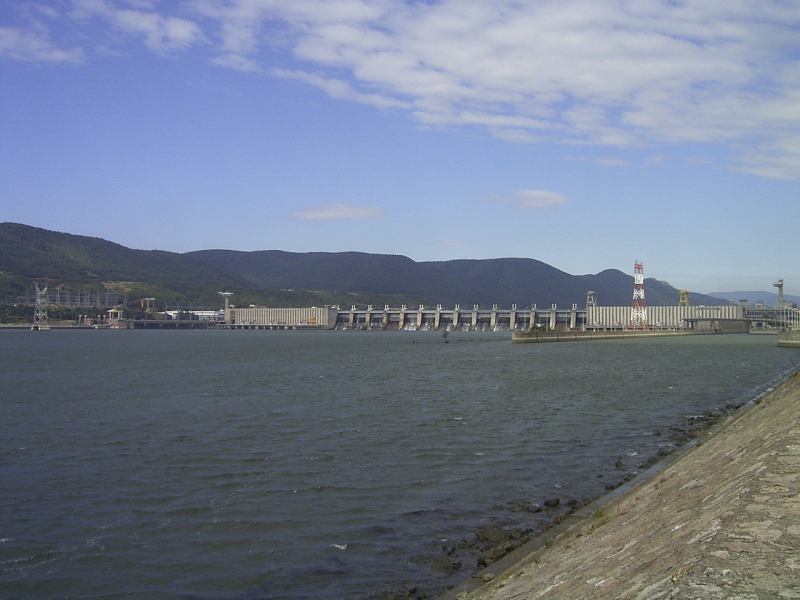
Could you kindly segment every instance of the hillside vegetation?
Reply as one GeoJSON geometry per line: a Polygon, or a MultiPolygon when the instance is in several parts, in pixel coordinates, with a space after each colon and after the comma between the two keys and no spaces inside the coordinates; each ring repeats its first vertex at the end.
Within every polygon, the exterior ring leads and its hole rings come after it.
{"type": "MultiPolygon", "coordinates": [[[[592,275],[571,275],[534,259],[514,258],[417,262],[403,256],[356,253],[293,253],[273,250],[252,252],[208,250],[187,253],[135,250],[98,238],[61,233],[14,223],[1,223],[0,228],[0,301],[12,305],[33,288],[33,282],[76,289],[99,289],[123,292],[132,308],[141,297],[155,297],[157,302],[218,308],[223,304],[217,292],[224,290],[233,292],[235,304],[262,304],[274,306],[303,306],[328,304],[419,305],[497,305],[501,307],[557,304],[563,307],[585,304],[587,291],[595,290],[600,305],[628,305],[631,301],[633,277],[615,269],[592,275]]],[[[645,281],[648,305],[678,304],[679,291],[666,283],[651,279],[645,281]]],[[[693,304],[726,304],[724,300],[693,294],[693,304]]]]}

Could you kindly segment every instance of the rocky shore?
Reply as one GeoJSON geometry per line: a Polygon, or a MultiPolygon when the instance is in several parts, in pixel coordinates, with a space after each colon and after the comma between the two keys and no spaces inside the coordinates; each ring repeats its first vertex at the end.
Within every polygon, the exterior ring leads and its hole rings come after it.
{"type": "Polygon", "coordinates": [[[372,594],[367,597],[377,600],[428,600],[435,598],[453,599],[466,590],[474,589],[485,582],[482,578],[507,567],[538,548],[550,544],[552,539],[577,519],[584,518],[600,504],[621,493],[638,481],[651,477],[653,469],[659,470],[678,455],[693,445],[697,439],[718,423],[734,414],[743,404],[728,403],[716,410],[708,410],[700,414],[685,417],[682,423],[655,432],[655,436],[663,436],[665,443],[658,453],[632,462],[630,458],[621,456],[616,460],[617,476],[609,479],[605,486],[610,494],[598,502],[555,496],[535,500],[516,500],[496,509],[495,520],[475,529],[473,535],[441,545],[441,554],[435,559],[419,557],[419,561],[442,573],[444,580],[438,589],[419,586],[372,594]],[[463,572],[461,579],[471,573],[475,573],[466,583],[447,593],[446,579],[457,578],[463,572]],[[520,513],[528,516],[519,519],[508,516],[520,513]],[[518,526],[518,521],[528,521],[528,526],[518,526]]]}
{"type": "MultiPolygon", "coordinates": [[[[446,600],[506,600],[527,598],[634,598],[638,599],[675,598],[711,599],[722,598],[800,598],[800,374],[795,374],[771,393],[717,426],[710,435],[703,434],[665,465],[658,465],[643,477],[594,504],[561,512],[560,523],[528,542],[515,544],[513,532],[476,532],[477,540],[489,539],[497,548],[506,547],[512,552],[488,565],[465,583],[444,594],[446,600]]],[[[690,438],[697,433],[689,426],[685,432],[672,432],[690,438]]],[[[553,511],[560,503],[540,509],[553,511]]]]}

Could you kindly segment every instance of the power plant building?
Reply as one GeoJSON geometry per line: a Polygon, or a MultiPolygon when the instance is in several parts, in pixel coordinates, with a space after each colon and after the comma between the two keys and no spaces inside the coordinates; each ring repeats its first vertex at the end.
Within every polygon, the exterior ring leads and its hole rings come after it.
{"type": "MultiPolygon", "coordinates": [[[[630,306],[599,307],[595,305],[580,309],[574,305],[568,309],[559,309],[554,306],[548,309],[519,309],[515,306],[510,309],[480,309],[476,306],[466,310],[459,307],[428,309],[422,307],[411,309],[385,307],[382,311],[371,308],[342,310],[338,307],[278,308],[252,306],[244,308],[229,306],[225,308],[225,322],[230,328],[245,329],[330,329],[339,328],[435,330],[508,331],[525,331],[535,326],[553,330],[632,330],[632,310],[630,306]]],[[[744,308],[740,305],[716,306],[647,306],[647,329],[726,329],[722,325],[745,319],[744,308]]]]}
{"type": "Polygon", "coordinates": [[[338,308],[324,307],[294,308],[277,308],[252,306],[245,308],[226,306],[225,313],[225,322],[232,328],[257,328],[296,329],[301,328],[334,329],[339,312],[338,308]]]}
{"type": "MultiPolygon", "coordinates": [[[[744,308],[739,305],[713,306],[671,306],[647,306],[647,321],[649,329],[677,329],[687,327],[691,323],[696,321],[731,320],[740,320],[744,318],[744,308]]],[[[632,308],[623,306],[609,307],[588,306],[586,310],[585,329],[627,329],[630,325],[632,308]]]]}

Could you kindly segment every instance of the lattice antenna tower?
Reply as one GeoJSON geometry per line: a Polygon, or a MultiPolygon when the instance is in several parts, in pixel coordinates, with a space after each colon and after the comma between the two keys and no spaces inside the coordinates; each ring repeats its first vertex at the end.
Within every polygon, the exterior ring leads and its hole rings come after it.
{"type": "Polygon", "coordinates": [[[688,290],[680,290],[680,293],[679,306],[688,306],[690,305],[689,300],[689,294],[688,290]]]}
{"type": "Polygon", "coordinates": [[[586,308],[597,308],[597,297],[595,291],[588,291],[587,294],[586,304],[586,308]]]}
{"type": "Polygon", "coordinates": [[[643,264],[635,261],[634,272],[634,285],[630,328],[636,330],[638,329],[647,330],[648,328],[644,285],[643,268],[643,264]]]}
{"type": "Polygon", "coordinates": [[[37,283],[35,283],[36,293],[36,300],[32,330],[37,331],[46,331],[50,329],[48,321],[47,304],[47,286],[41,289],[39,287],[37,283]]]}

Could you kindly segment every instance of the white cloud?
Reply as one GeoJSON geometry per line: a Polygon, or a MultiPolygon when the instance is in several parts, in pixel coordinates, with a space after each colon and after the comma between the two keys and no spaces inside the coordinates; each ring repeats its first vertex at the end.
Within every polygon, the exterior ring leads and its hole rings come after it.
{"type": "Polygon", "coordinates": [[[630,164],[628,160],[617,158],[597,158],[597,163],[602,166],[610,167],[629,166],[630,164]]]}
{"type": "Polygon", "coordinates": [[[320,88],[333,98],[350,100],[383,108],[408,108],[412,105],[407,102],[373,93],[364,93],[356,91],[345,81],[339,79],[327,78],[321,75],[308,73],[301,71],[292,71],[277,69],[272,72],[276,77],[299,80],[320,88]]]}
{"type": "Polygon", "coordinates": [[[231,53],[221,55],[213,59],[213,63],[223,67],[229,67],[244,72],[260,72],[262,69],[257,62],[247,57],[240,55],[231,53]]]}
{"type": "Polygon", "coordinates": [[[38,61],[78,63],[84,61],[84,51],[80,48],[61,49],[55,46],[48,35],[44,32],[13,27],[0,27],[0,55],[16,60],[25,61],[38,61]]]}
{"type": "Polygon", "coordinates": [[[142,10],[149,7],[150,3],[135,2],[136,9],[124,8],[109,0],[73,0],[75,8],[73,15],[80,18],[98,16],[109,22],[115,27],[125,33],[142,36],[147,47],[159,53],[183,50],[205,38],[198,24],[184,18],[160,14],[152,10],[142,10]]]}
{"type": "Polygon", "coordinates": [[[341,204],[333,204],[314,207],[301,210],[290,213],[293,218],[304,220],[359,220],[380,218],[384,217],[384,211],[378,207],[366,207],[352,206],[341,204]]]}
{"type": "Polygon", "coordinates": [[[547,209],[568,202],[567,196],[561,193],[546,190],[528,189],[524,190],[519,190],[509,197],[495,194],[482,198],[486,201],[510,203],[523,210],[547,209]]]}
{"type": "Polygon", "coordinates": [[[571,157],[567,159],[573,162],[582,162],[591,163],[607,167],[614,167],[629,166],[630,162],[626,159],[611,157],[571,157]]]}
{"type": "MultiPolygon", "coordinates": [[[[76,15],[101,17],[118,31],[139,36],[148,47],[161,53],[185,50],[202,41],[212,44],[215,64],[243,71],[261,70],[319,88],[335,98],[408,111],[411,118],[426,126],[478,127],[507,142],[585,144],[613,147],[636,147],[688,142],[725,144],[741,169],[771,177],[800,177],[800,152],[795,144],[800,131],[800,16],[795,2],[784,0],[683,0],[558,0],[439,0],[433,3],[387,0],[187,0],[181,4],[151,0],[72,0],[76,15]]],[[[2,40],[4,56],[24,60],[79,60],[80,50],[59,50],[42,31],[5,29],[2,40]]]]}

